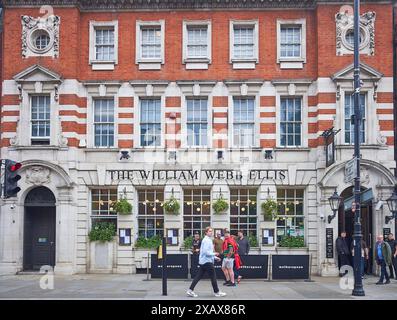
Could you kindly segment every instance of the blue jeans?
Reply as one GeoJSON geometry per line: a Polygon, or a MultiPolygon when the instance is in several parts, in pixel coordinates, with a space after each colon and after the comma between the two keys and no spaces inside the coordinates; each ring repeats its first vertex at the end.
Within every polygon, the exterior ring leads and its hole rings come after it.
{"type": "Polygon", "coordinates": [[[379,282],[382,282],[383,283],[385,277],[387,282],[388,281],[390,280],[389,276],[387,272],[386,263],[384,260],[380,260],[381,272],[379,282]]]}

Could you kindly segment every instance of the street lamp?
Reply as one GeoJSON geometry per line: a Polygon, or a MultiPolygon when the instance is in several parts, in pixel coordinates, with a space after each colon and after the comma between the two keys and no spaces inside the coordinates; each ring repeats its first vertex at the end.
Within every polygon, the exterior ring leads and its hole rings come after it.
{"type": "Polygon", "coordinates": [[[386,200],[388,206],[390,211],[393,214],[390,216],[386,216],[385,219],[386,224],[390,222],[389,221],[395,218],[396,218],[397,212],[397,186],[395,186],[395,188],[391,197],[386,200]]]}
{"type": "Polygon", "coordinates": [[[328,215],[328,223],[330,224],[333,219],[334,219],[339,208],[343,198],[341,196],[340,197],[336,191],[335,191],[331,197],[329,198],[328,199],[332,212],[333,210],[333,215],[328,215]]]}

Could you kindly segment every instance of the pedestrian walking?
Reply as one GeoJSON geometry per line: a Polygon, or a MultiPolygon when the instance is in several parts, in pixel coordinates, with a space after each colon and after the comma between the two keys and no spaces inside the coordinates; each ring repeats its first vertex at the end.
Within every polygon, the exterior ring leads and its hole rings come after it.
{"type": "Polygon", "coordinates": [[[390,233],[388,236],[388,243],[391,249],[392,257],[392,263],[389,267],[390,271],[390,278],[393,278],[397,280],[397,242],[395,239],[394,234],[390,233]]]}
{"type": "Polygon", "coordinates": [[[200,235],[199,233],[195,233],[194,236],[192,246],[192,253],[198,255],[200,252],[201,242],[200,235]]]}
{"type": "Polygon", "coordinates": [[[375,248],[375,255],[377,264],[379,265],[381,269],[380,278],[378,282],[375,284],[379,285],[388,284],[390,283],[390,279],[387,270],[386,266],[390,266],[391,264],[391,251],[390,247],[388,243],[384,241],[383,236],[384,235],[378,235],[377,240],[375,248]],[[386,281],[384,284],[383,281],[386,277],[386,281]]]}
{"type": "Polygon", "coordinates": [[[198,282],[201,280],[205,273],[209,274],[215,297],[222,297],[226,296],[226,293],[220,291],[218,287],[214,265],[214,259],[219,260],[221,259],[217,256],[220,254],[214,252],[214,248],[212,239],[213,235],[213,230],[210,226],[205,229],[205,236],[201,243],[200,251],[199,256],[199,268],[197,274],[192,282],[190,287],[187,291],[187,295],[191,297],[198,297],[198,295],[193,291],[198,282]]]}
{"type": "MultiPolygon", "coordinates": [[[[241,229],[240,231],[238,231],[237,243],[238,245],[238,253],[240,261],[240,265],[243,265],[244,261],[244,256],[249,254],[250,247],[249,240],[243,236],[245,235],[241,229]]],[[[239,269],[236,268],[237,272],[237,278],[236,276],[237,282],[238,283],[240,283],[242,278],[242,277],[239,273],[239,269]]],[[[235,265],[236,267],[236,262],[235,265]]]]}
{"type": "MultiPolygon", "coordinates": [[[[340,235],[341,236],[336,239],[336,249],[338,257],[339,269],[339,271],[341,267],[345,265],[350,265],[350,252],[347,241],[346,236],[346,232],[342,231],[340,235]]],[[[343,276],[340,271],[338,275],[343,276]]]]}
{"type": "Polygon", "coordinates": [[[224,236],[225,237],[223,245],[223,255],[224,257],[222,263],[222,270],[224,273],[226,280],[224,284],[224,285],[229,286],[236,286],[234,275],[234,270],[233,272],[234,265],[235,255],[238,251],[237,244],[230,235],[230,234],[229,230],[225,229],[224,236]]]}

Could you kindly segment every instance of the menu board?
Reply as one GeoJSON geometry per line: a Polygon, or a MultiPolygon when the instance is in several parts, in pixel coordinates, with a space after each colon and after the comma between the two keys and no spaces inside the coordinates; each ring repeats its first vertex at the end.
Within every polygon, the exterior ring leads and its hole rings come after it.
{"type": "Polygon", "coordinates": [[[326,228],[326,258],[333,258],[334,256],[334,250],[333,233],[333,228],[326,228]]]}
{"type": "Polygon", "coordinates": [[[275,234],[275,229],[262,229],[262,245],[271,246],[275,245],[274,244],[275,238],[274,240],[275,234]]]}

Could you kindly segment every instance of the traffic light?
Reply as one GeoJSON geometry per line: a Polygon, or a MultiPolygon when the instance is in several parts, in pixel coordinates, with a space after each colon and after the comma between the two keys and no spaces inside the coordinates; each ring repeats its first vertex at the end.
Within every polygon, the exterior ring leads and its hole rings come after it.
{"type": "Polygon", "coordinates": [[[8,160],[5,160],[4,183],[3,194],[4,198],[16,197],[18,192],[21,190],[18,186],[18,182],[21,178],[22,177],[18,174],[18,170],[22,167],[22,164],[11,160],[6,159],[8,160]]]}

